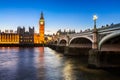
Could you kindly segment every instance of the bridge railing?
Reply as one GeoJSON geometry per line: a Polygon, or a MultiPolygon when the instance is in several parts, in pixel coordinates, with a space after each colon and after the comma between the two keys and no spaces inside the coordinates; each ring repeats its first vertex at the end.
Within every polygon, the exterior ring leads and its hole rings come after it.
{"type": "Polygon", "coordinates": [[[92,48],[92,44],[70,44],[69,47],[73,47],[82,48],[92,48]]]}

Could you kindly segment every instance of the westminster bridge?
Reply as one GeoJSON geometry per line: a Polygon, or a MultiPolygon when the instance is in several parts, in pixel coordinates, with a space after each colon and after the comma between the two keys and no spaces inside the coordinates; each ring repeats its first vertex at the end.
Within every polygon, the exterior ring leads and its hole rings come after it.
{"type": "Polygon", "coordinates": [[[95,26],[94,29],[90,30],[87,30],[79,33],[69,34],[68,33],[63,35],[59,34],[51,41],[51,43],[50,41],[48,46],[57,51],[60,52],[64,53],[66,55],[81,55],[88,56],[88,60],[89,64],[97,67],[120,67],[120,61],[119,63],[120,59],[120,24],[111,24],[109,27],[108,25],[97,29],[95,24],[95,26]]]}

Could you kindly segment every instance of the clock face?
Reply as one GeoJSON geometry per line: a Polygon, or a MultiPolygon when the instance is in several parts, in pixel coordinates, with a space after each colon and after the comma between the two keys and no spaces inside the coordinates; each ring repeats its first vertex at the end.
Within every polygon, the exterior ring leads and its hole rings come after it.
{"type": "Polygon", "coordinates": [[[43,22],[40,22],[40,24],[43,24],[43,22]]]}

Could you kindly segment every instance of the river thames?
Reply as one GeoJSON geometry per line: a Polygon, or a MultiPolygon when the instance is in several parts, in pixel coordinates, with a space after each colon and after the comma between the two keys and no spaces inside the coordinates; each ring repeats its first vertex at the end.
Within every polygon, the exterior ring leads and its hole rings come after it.
{"type": "Polygon", "coordinates": [[[0,80],[120,80],[120,78],[118,74],[114,74],[114,73],[108,71],[95,69],[91,69],[87,68],[87,59],[83,58],[84,57],[79,57],[65,56],[60,53],[56,52],[53,50],[47,47],[41,47],[27,48],[9,47],[1,47],[0,50],[0,80]]]}

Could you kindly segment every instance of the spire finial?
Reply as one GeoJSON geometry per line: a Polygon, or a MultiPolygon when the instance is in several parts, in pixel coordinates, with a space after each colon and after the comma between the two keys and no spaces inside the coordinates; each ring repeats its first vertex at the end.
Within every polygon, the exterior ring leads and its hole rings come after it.
{"type": "Polygon", "coordinates": [[[39,19],[44,19],[43,14],[43,12],[41,12],[41,18],[39,19]]]}

